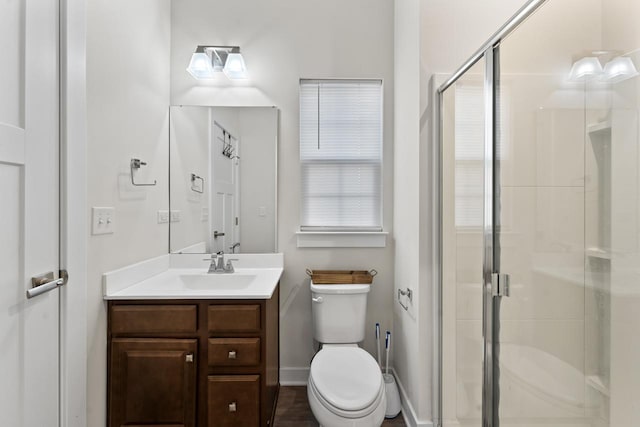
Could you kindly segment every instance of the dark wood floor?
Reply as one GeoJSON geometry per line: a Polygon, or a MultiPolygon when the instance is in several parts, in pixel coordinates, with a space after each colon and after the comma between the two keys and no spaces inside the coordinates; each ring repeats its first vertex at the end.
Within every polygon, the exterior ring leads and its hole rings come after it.
{"type": "MultiPolygon", "coordinates": [[[[318,423],[315,419],[308,404],[306,387],[302,386],[297,386],[293,387],[281,387],[278,399],[274,427],[318,427],[318,423]]],[[[382,425],[383,427],[390,426],[397,427],[406,425],[401,414],[393,419],[386,419],[382,425]]]]}

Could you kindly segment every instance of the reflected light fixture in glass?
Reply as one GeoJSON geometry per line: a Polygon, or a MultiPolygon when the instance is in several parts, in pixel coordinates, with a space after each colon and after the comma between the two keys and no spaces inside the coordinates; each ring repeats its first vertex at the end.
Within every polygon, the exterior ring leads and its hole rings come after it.
{"type": "Polygon", "coordinates": [[[598,58],[594,57],[585,57],[573,63],[569,76],[569,80],[575,82],[587,80],[602,75],[603,69],[598,58]]]}
{"type": "Polygon", "coordinates": [[[639,73],[630,57],[616,57],[607,63],[604,68],[603,79],[610,83],[617,83],[639,75],[639,73]]]}

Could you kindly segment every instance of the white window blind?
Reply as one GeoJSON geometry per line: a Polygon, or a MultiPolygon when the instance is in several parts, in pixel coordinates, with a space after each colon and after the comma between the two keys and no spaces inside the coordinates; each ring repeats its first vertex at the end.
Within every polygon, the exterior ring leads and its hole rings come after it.
{"type": "Polygon", "coordinates": [[[301,208],[301,231],[326,230],[379,231],[382,227],[382,81],[376,80],[300,80],[300,158],[302,171],[301,208]]]}
{"type": "MultiPolygon", "coordinates": [[[[455,227],[472,229],[482,227],[484,212],[484,153],[485,125],[484,88],[482,82],[466,81],[458,81],[455,86],[455,227]]],[[[502,80],[501,85],[499,114],[497,118],[499,122],[498,149],[498,160],[507,160],[509,153],[509,90],[507,84],[502,80]]]]}
{"type": "Polygon", "coordinates": [[[476,228],[483,226],[484,166],[484,95],[482,83],[458,82],[455,87],[455,222],[457,228],[476,228]]]}

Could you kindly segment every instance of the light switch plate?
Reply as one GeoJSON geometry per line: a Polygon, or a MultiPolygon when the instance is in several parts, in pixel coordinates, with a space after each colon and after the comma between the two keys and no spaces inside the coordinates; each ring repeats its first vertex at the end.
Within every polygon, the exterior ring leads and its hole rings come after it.
{"type": "Polygon", "coordinates": [[[169,221],[169,211],[167,210],[159,210],[157,213],[157,220],[158,224],[168,223],[169,221]]]}
{"type": "Polygon", "coordinates": [[[259,208],[259,216],[264,217],[266,216],[266,207],[262,206],[260,207],[259,208]]]}
{"type": "Polygon", "coordinates": [[[115,231],[115,209],[112,207],[92,207],[92,235],[113,234],[115,231]]]}
{"type": "Polygon", "coordinates": [[[179,210],[171,210],[170,213],[171,222],[180,222],[181,218],[181,211],[179,210]]]}
{"type": "Polygon", "coordinates": [[[209,212],[208,208],[204,207],[202,207],[201,210],[201,221],[204,222],[208,221],[209,217],[209,212]]]}

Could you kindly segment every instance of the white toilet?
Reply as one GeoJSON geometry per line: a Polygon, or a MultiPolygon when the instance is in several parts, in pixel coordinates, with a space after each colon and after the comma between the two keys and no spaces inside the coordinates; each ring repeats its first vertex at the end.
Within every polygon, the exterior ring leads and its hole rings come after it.
{"type": "Polygon", "coordinates": [[[371,285],[354,284],[336,285],[318,285],[311,283],[314,338],[323,346],[312,360],[307,390],[308,398],[312,412],[322,427],[379,427],[384,420],[386,405],[385,387],[381,371],[375,359],[367,352],[356,345],[364,339],[367,296],[371,285]]]}

